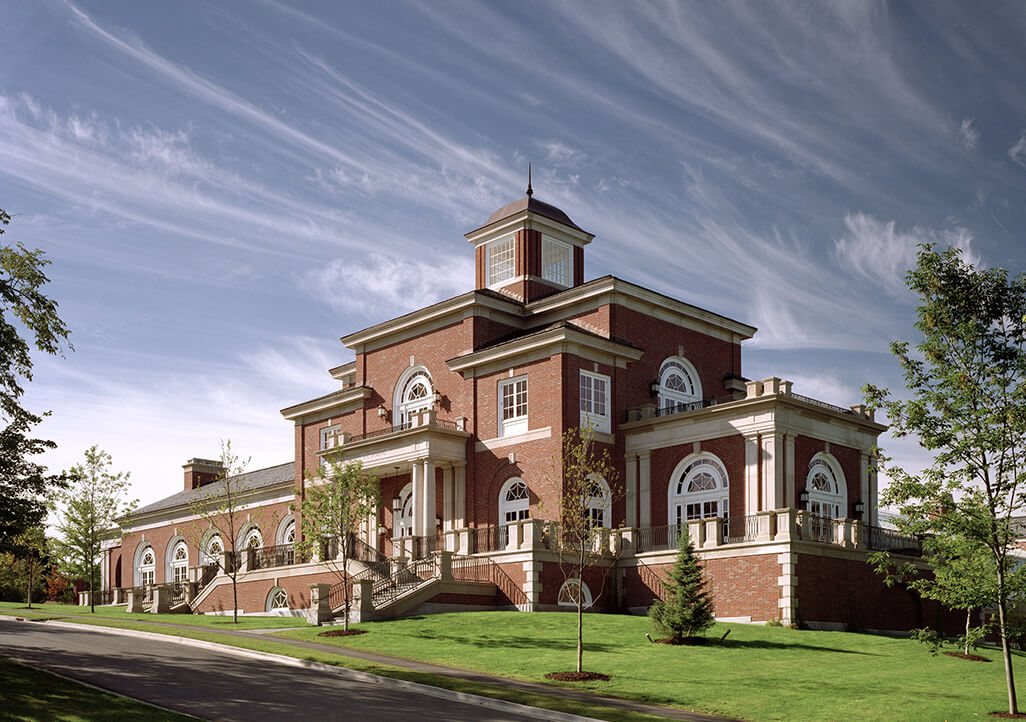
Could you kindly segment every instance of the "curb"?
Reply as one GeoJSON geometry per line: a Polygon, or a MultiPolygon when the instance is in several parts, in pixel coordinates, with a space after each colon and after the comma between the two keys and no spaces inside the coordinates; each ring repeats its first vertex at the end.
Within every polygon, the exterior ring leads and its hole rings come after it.
{"type": "MultiPolygon", "coordinates": [[[[87,629],[125,636],[175,643],[227,653],[239,657],[269,661],[289,666],[314,670],[353,680],[431,696],[486,708],[501,712],[515,713],[537,719],[564,722],[596,722],[595,718],[528,706],[521,704],[374,674],[294,657],[252,650],[219,643],[150,632],[51,620],[45,620],[39,623],[77,630],[87,629]]],[[[13,617],[12,621],[23,621],[13,617]]]]}

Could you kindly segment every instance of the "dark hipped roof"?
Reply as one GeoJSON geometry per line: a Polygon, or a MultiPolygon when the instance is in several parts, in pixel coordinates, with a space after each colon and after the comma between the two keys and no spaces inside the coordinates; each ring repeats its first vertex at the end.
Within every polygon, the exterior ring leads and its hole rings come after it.
{"type": "Polygon", "coordinates": [[[639,348],[628,340],[612,337],[606,337],[586,329],[569,321],[563,320],[523,330],[517,330],[502,336],[484,345],[474,349],[473,354],[523,340],[529,337],[539,335],[556,329],[565,328],[603,341],[607,341],[633,348],[639,348]]]}
{"type": "Polygon", "coordinates": [[[495,211],[482,228],[527,210],[565,225],[582,232],[586,232],[574,223],[564,211],[547,203],[538,200],[531,196],[524,197],[495,211]]]}
{"type": "MultiPolygon", "coordinates": [[[[130,517],[180,506],[185,506],[211,495],[216,495],[222,491],[225,484],[223,480],[194,489],[182,491],[136,510],[126,517],[130,517]]],[[[243,474],[246,490],[254,490],[294,480],[294,461],[283,464],[243,474]]]]}

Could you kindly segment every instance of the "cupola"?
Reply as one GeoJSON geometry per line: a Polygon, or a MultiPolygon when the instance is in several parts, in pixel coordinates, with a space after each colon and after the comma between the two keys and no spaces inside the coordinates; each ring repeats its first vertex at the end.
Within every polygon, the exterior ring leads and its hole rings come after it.
{"type": "Polygon", "coordinates": [[[562,209],[533,198],[529,169],[529,179],[525,197],[497,210],[483,226],[464,235],[475,247],[476,289],[493,289],[526,303],[584,283],[583,266],[584,248],[595,236],[578,227],[562,209]]]}

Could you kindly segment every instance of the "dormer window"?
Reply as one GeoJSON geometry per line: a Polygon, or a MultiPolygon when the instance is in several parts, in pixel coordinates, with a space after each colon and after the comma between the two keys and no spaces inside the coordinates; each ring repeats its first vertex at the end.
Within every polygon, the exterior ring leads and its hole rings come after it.
{"type": "Polygon", "coordinates": [[[542,262],[541,266],[543,279],[567,287],[571,286],[573,277],[572,266],[572,250],[570,245],[546,237],[542,238],[542,262]]]}
{"type": "Polygon", "coordinates": [[[515,271],[515,254],[514,239],[511,237],[490,243],[486,246],[487,258],[487,277],[489,286],[514,278],[515,271]]]}

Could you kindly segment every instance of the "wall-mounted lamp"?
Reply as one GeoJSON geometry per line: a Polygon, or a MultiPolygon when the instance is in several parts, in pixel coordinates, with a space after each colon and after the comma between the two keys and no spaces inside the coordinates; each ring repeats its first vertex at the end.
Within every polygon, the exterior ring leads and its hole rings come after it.
{"type": "Polygon", "coordinates": [[[377,409],[377,413],[378,417],[384,419],[388,414],[387,409],[383,405],[379,405],[377,409]]]}
{"type": "Polygon", "coordinates": [[[855,513],[860,515],[864,514],[865,510],[865,504],[861,501],[857,501],[854,505],[854,509],[855,513]]]}
{"type": "Polygon", "coordinates": [[[440,403],[442,396],[440,392],[436,390],[433,394],[433,402],[436,404],[440,403]]]}
{"type": "Polygon", "coordinates": [[[393,499],[392,508],[393,515],[396,516],[400,515],[402,510],[402,506],[401,499],[397,497],[393,499]]]}
{"type": "Polygon", "coordinates": [[[658,396],[661,385],[659,381],[658,380],[650,382],[650,394],[653,396],[658,396]]]}
{"type": "Polygon", "coordinates": [[[799,494],[799,502],[807,506],[809,499],[809,493],[807,489],[803,489],[799,494]]]}

